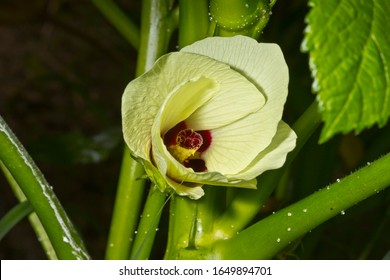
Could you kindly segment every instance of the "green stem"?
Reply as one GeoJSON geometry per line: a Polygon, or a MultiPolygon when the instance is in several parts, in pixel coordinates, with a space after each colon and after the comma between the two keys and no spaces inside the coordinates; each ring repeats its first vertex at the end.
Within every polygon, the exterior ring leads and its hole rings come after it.
{"type": "Polygon", "coordinates": [[[135,237],[134,245],[129,259],[138,259],[144,260],[149,258],[152,248],[154,241],[155,236],[158,229],[159,222],[163,208],[167,200],[166,194],[161,192],[155,185],[150,189],[149,194],[144,207],[141,220],[137,229],[137,233],[135,237]]]}
{"type": "Polygon", "coordinates": [[[145,187],[145,180],[141,179],[144,174],[143,167],[130,157],[130,152],[126,145],[123,157],[117,193],[113,213],[112,222],[108,239],[105,258],[110,260],[123,259],[128,259],[130,253],[129,251],[132,246],[132,242],[139,218],[140,210],[145,187]]]}
{"type": "Polygon", "coordinates": [[[352,174],[296,203],[291,205],[264,219],[243,231],[236,237],[216,243],[214,249],[216,253],[222,258],[245,259],[269,259],[293,241],[305,234],[327,220],[339,214],[343,215],[347,209],[372,195],[376,194],[390,185],[390,153],[385,156],[368,165],[352,174]]]}
{"type": "MultiPolygon", "coordinates": [[[[37,216],[35,212],[32,212],[28,218],[31,225],[36,234],[41,245],[46,255],[50,260],[54,260],[58,259],[58,258],[47,234],[42,224],[37,216]]],[[[15,195],[20,202],[28,201],[27,199],[12,175],[0,160],[0,166],[15,195]]]]}
{"type": "Polygon", "coordinates": [[[25,201],[18,204],[9,211],[0,221],[0,240],[19,222],[25,217],[30,214],[33,210],[29,202],[25,201]]]}
{"type": "Polygon", "coordinates": [[[30,203],[43,225],[59,259],[88,259],[89,256],[80,237],[54,193],[51,186],[47,182],[27,152],[2,118],[0,116],[0,159],[17,183],[30,203]]]}
{"type": "Polygon", "coordinates": [[[137,27],[121,9],[116,5],[114,1],[110,0],[92,0],[92,2],[100,11],[106,18],[123,36],[136,50],[139,46],[140,33],[137,27]]]}
{"type": "Polygon", "coordinates": [[[299,119],[294,124],[292,127],[298,136],[295,149],[287,156],[286,162],[283,167],[277,170],[269,171],[262,175],[258,179],[258,186],[257,190],[239,190],[226,211],[216,222],[215,229],[223,232],[226,237],[234,236],[249,224],[257,214],[268,199],[278,184],[279,181],[287,170],[290,164],[319,125],[321,121],[321,117],[317,110],[317,104],[315,100],[299,119]]]}
{"type": "Polygon", "coordinates": [[[162,55],[166,53],[168,49],[170,38],[173,32],[177,27],[178,22],[177,15],[174,10],[172,11],[171,1],[167,0],[144,0],[142,3],[142,11],[141,18],[142,16],[141,29],[141,38],[137,66],[137,75],[140,75],[149,70],[157,59],[162,55]]]}
{"type": "Polygon", "coordinates": [[[205,195],[200,200],[192,200],[186,197],[181,197],[177,195],[173,195],[171,202],[167,249],[165,254],[164,259],[181,259],[185,256],[197,256],[200,248],[204,248],[203,253],[208,254],[207,249],[215,241],[218,236],[212,234],[214,227],[214,222],[224,209],[225,205],[225,187],[204,186],[205,195]]]}
{"type": "Polygon", "coordinates": [[[219,233],[215,234],[215,229],[219,230],[215,224],[215,222],[225,210],[226,206],[226,195],[227,191],[226,187],[210,186],[204,186],[205,194],[203,198],[198,201],[197,223],[196,247],[210,247],[210,244],[214,243],[217,239],[221,237],[219,233]]]}
{"type": "MultiPolygon", "coordinates": [[[[130,150],[125,146],[120,175],[120,179],[118,183],[118,188],[110,230],[106,251],[106,259],[127,259],[130,255],[132,249],[134,233],[140,214],[140,204],[145,193],[144,180],[139,180],[144,174],[143,167],[130,156],[130,150]]],[[[166,0],[162,1],[156,0],[144,0],[142,7],[142,16],[140,44],[137,65],[137,77],[151,68],[156,59],[167,51],[169,40],[172,33],[177,23],[177,16],[171,12],[171,6],[170,1],[166,0]]]]}
{"type": "Polygon", "coordinates": [[[180,10],[179,25],[179,47],[181,48],[201,39],[206,38],[209,26],[208,4],[208,0],[199,0],[195,1],[191,0],[180,0],[179,3],[180,10]]]}
{"type": "Polygon", "coordinates": [[[188,247],[193,247],[192,240],[193,240],[194,230],[196,227],[197,205],[197,201],[192,200],[186,197],[182,197],[177,195],[173,195],[171,199],[170,206],[169,226],[168,233],[168,241],[164,259],[179,259],[178,253],[179,251],[188,247]]]}

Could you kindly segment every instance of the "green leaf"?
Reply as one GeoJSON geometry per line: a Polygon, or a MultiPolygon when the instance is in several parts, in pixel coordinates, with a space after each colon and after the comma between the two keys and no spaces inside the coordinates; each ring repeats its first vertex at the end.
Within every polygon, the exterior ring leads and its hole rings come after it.
{"type": "Polygon", "coordinates": [[[370,1],[340,0],[321,1],[317,0],[310,0],[309,5],[313,7],[307,18],[307,27],[302,49],[310,52],[310,64],[314,80],[313,91],[317,93],[317,98],[325,124],[319,142],[325,142],[337,133],[346,133],[353,130],[357,133],[378,123],[379,127],[384,126],[390,114],[390,32],[390,22],[388,16],[390,12],[390,1],[374,0],[370,1]]]}

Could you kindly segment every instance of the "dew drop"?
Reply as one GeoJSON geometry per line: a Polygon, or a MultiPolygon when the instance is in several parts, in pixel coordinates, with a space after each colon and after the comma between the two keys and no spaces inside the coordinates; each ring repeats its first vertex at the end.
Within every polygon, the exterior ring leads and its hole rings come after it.
{"type": "Polygon", "coordinates": [[[368,162],[367,161],[367,165],[370,165],[372,163],[368,162]]]}
{"type": "Polygon", "coordinates": [[[292,216],[292,213],[290,212],[287,213],[288,216],[292,216]]]}
{"type": "Polygon", "coordinates": [[[275,241],[279,243],[281,240],[280,238],[276,238],[278,239],[275,241]]]}
{"type": "Polygon", "coordinates": [[[155,230],[156,232],[159,231],[159,228],[156,228],[155,230]]]}
{"type": "Polygon", "coordinates": [[[300,47],[302,52],[308,52],[309,48],[308,47],[307,39],[304,39],[302,42],[300,47]]]}
{"type": "Polygon", "coordinates": [[[291,228],[289,227],[288,226],[287,231],[291,231],[291,228]]]}
{"type": "Polygon", "coordinates": [[[138,232],[139,231],[134,231],[134,234],[137,234],[138,232]]]}
{"type": "Polygon", "coordinates": [[[345,211],[343,209],[340,213],[341,215],[345,215],[345,211]]]}
{"type": "Polygon", "coordinates": [[[319,82],[317,78],[314,78],[312,85],[312,91],[315,92],[319,92],[320,90],[319,82]]]}
{"type": "Polygon", "coordinates": [[[305,214],[307,211],[306,207],[305,209],[302,210],[305,214]]]}
{"type": "Polygon", "coordinates": [[[318,94],[316,99],[318,103],[318,105],[321,110],[325,108],[324,105],[324,103],[322,99],[318,97],[320,96],[318,94]]]}

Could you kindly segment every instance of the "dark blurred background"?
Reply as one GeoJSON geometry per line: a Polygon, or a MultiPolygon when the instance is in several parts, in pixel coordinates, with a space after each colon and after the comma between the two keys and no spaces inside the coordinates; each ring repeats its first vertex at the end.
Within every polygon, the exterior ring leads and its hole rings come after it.
{"type": "MultiPolygon", "coordinates": [[[[0,113],[32,156],[50,184],[74,223],[81,233],[93,258],[102,260],[109,227],[122,153],[120,102],[124,87],[134,77],[137,53],[89,1],[55,0],[0,0],[0,113]]],[[[386,190],[361,203],[309,233],[290,248],[279,254],[276,258],[309,259],[355,259],[359,258],[380,259],[390,250],[390,191],[386,190]]],[[[388,125],[383,129],[372,128],[358,136],[351,134],[335,137],[330,141],[318,147],[317,143],[319,131],[315,134],[292,165],[290,184],[277,190],[259,218],[306,196],[390,151],[390,131],[388,125]]],[[[290,69],[290,91],[284,118],[289,124],[293,123],[313,100],[307,54],[299,52],[305,26],[304,18],[308,11],[307,1],[301,0],[277,1],[270,21],[264,32],[262,41],[275,42],[281,45],[290,69]]],[[[46,258],[27,220],[22,220],[0,243],[0,259],[42,259],[46,258]]],[[[0,173],[0,218],[17,202],[4,177],[0,173]]],[[[139,25],[141,1],[116,0],[117,4],[139,25]]]]}

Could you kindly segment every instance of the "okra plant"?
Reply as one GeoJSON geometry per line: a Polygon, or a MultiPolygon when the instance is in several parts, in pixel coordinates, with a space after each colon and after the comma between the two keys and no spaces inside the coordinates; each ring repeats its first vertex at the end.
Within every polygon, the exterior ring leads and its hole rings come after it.
{"type": "MultiPolygon", "coordinates": [[[[285,5],[285,1],[267,0],[142,0],[141,26],[136,25],[112,0],[92,0],[93,4],[138,52],[137,74],[123,90],[121,104],[123,156],[105,254],[105,259],[150,259],[154,250],[165,259],[267,259],[288,257],[305,244],[303,240],[311,231],[370,197],[380,197],[384,204],[383,221],[373,235],[378,236],[389,230],[389,191],[384,189],[390,185],[390,144],[381,145],[380,156],[353,170],[346,176],[316,187],[316,191],[288,203],[265,215],[262,211],[290,189],[298,192],[303,179],[310,177],[307,166],[314,165],[320,170],[327,157],[316,151],[334,139],[352,133],[358,135],[376,126],[384,142],[390,140],[387,123],[390,115],[390,45],[389,26],[390,1],[309,0],[301,51],[308,55],[308,60],[299,62],[310,66],[312,86],[307,96],[312,97],[312,103],[302,110],[300,117],[292,121],[285,119],[288,110],[300,101],[291,85],[294,80],[294,67],[289,66],[283,48],[276,43],[265,40],[269,21],[274,20],[273,9],[285,5]],[[313,152],[301,166],[297,159],[313,152]],[[155,241],[158,234],[164,235],[164,245],[155,241]],[[162,223],[167,223],[165,232],[161,232],[162,223]]],[[[0,121],[0,164],[6,178],[20,203],[0,219],[0,238],[28,214],[48,259],[91,259],[90,254],[79,232],[34,161],[2,117],[0,121]]],[[[383,258],[390,249],[390,243],[376,244],[374,239],[362,247],[368,250],[373,246],[383,246],[383,258]]]]}

